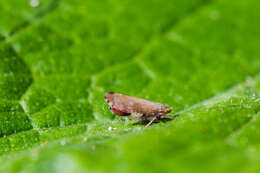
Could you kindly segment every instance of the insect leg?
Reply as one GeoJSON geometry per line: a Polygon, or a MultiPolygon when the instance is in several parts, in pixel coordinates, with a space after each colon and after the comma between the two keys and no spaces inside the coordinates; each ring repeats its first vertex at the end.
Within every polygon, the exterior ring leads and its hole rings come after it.
{"type": "Polygon", "coordinates": [[[145,128],[151,125],[157,118],[156,116],[154,117],[153,118],[144,128],[145,128]]]}
{"type": "Polygon", "coordinates": [[[127,120],[124,118],[119,118],[121,119],[117,119],[117,121],[123,121],[123,122],[127,120]]]}

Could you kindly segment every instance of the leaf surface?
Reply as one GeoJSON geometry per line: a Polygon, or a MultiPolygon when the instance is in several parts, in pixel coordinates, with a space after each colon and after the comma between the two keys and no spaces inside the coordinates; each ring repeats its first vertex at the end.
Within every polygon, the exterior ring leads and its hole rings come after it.
{"type": "Polygon", "coordinates": [[[37,0],[25,1],[0,2],[2,14],[0,19],[0,159],[2,164],[0,170],[4,172],[136,172],[211,172],[216,170],[226,172],[258,172],[259,148],[258,136],[260,104],[260,89],[259,16],[260,5],[257,0],[239,1],[180,0],[129,0],[121,1],[117,0],[85,1],[53,0],[41,1],[37,0]],[[110,91],[122,93],[163,103],[173,108],[172,115],[178,114],[179,118],[169,122],[156,123],[144,130],[142,122],[120,121],[111,113],[104,101],[104,94],[110,91]],[[16,6],[17,11],[13,11],[12,6],[16,6]]]}

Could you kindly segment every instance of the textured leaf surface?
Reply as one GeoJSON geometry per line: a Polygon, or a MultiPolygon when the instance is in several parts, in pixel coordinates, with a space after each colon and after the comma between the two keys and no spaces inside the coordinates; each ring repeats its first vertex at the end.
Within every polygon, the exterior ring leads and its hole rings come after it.
{"type": "Polygon", "coordinates": [[[260,107],[260,55],[259,48],[260,34],[259,30],[260,4],[257,0],[239,1],[218,0],[214,1],[206,0],[141,0],[100,0],[76,1],[62,0],[12,0],[0,2],[0,156],[2,172],[174,172],[259,172],[258,162],[260,149],[258,139],[260,107]],[[161,102],[173,107],[173,114],[180,114],[179,118],[169,122],[157,123],[144,130],[141,122],[120,121],[110,111],[104,101],[104,94],[109,91],[113,91],[161,102]]]}

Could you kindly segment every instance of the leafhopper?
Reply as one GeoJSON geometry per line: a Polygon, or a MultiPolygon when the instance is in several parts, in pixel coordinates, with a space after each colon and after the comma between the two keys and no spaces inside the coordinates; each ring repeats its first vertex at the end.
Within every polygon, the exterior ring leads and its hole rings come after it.
{"type": "Polygon", "coordinates": [[[148,122],[150,123],[146,124],[145,128],[151,125],[154,121],[158,121],[162,119],[172,119],[176,117],[177,116],[165,116],[172,111],[172,109],[165,105],[160,103],[134,97],[118,93],[110,92],[109,92],[105,94],[105,102],[109,104],[111,112],[117,115],[122,116],[126,116],[130,115],[135,116],[135,119],[145,121],[150,121],[148,122]]]}

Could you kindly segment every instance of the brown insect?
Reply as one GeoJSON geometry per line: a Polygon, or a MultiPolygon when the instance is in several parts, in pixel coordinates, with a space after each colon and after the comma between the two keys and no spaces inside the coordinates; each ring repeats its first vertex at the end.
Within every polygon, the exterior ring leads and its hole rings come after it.
{"type": "Polygon", "coordinates": [[[112,92],[108,92],[105,96],[105,100],[110,106],[110,108],[111,112],[117,115],[122,116],[132,115],[136,117],[135,119],[145,121],[149,121],[149,123],[144,127],[147,127],[151,125],[154,121],[157,121],[163,119],[172,119],[176,117],[164,116],[172,111],[172,109],[160,103],[150,101],[130,96],[112,92]]]}

